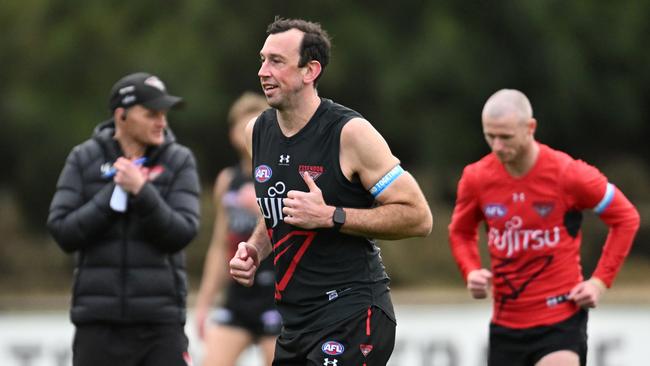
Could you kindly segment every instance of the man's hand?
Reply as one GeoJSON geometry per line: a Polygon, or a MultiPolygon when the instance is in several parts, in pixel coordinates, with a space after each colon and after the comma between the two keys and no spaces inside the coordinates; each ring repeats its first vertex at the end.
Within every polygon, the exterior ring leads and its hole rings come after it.
{"type": "Polygon", "coordinates": [[[119,157],[113,165],[116,170],[116,173],[114,177],[114,182],[121,187],[127,192],[136,195],[138,194],[142,187],[146,182],[146,178],[142,171],[140,166],[137,165],[132,161],[124,157],[119,157]]]}
{"type": "Polygon", "coordinates": [[[334,207],[326,205],[321,191],[309,174],[306,172],[301,175],[309,190],[308,192],[292,190],[287,193],[287,198],[283,199],[283,206],[284,221],[291,225],[306,229],[312,229],[322,227],[333,227],[332,215],[334,211],[334,207]]]}
{"type": "Polygon", "coordinates": [[[195,309],[195,322],[198,336],[202,340],[204,339],[205,335],[206,322],[210,311],[209,307],[201,306],[195,309]]]}
{"type": "Polygon", "coordinates": [[[594,308],[597,306],[600,299],[606,288],[605,284],[599,278],[591,278],[591,279],[581,282],[572,289],[569,294],[568,299],[574,301],[579,306],[583,308],[594,308]]]}
{"type": "Polygon", "coordinates": [[[491,280],[493,276],[489,270],[483,268],[471,271],[467,277],[467,287],[471,294],[474,299],[482,299],[487,297],[491,286],[491,280]]]}
{"type": "Polygon", "coordinates": [[[254,245],[244,242],[240,242],[237,250],[230,262],[230,273],[234,280],[243,285],[249,287],[253,285],[256,271],[259,266],[259,255],[257,249],[254,245]]]}

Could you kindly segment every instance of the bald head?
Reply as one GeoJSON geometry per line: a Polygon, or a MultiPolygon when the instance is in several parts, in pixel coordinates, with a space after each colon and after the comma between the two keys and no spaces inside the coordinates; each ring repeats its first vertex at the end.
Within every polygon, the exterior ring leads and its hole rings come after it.
{"type": "Polygon", "coordinates": [[[533,165],[536,159],[539,149],[534,139],[534,135],[537,124],[536,120],[532,117],[532,108],[528,99],[522,92],[512,89],[502,89],[493,94],[486,102],[482,114],[482,123],[485,139],[493,152],[499,160],[513,176],[520,176],[526,173],[533,165]]]}
{"type": "Polygon", "coordinates": [[[501,89],[492,95],[485,104],[482,113],[483,120],[490,119],[498,119],[507,115],[513,115],[518,116],[521,121],[524,122],[532,118],[532,108],[527,96],[520,91],[515,89],[501,89]]]}

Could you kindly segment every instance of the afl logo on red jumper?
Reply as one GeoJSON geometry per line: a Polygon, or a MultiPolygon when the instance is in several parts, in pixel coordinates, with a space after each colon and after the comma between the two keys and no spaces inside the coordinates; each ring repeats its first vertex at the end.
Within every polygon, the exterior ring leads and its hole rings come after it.
{"type": "Polygon", "coordinates": [[[487,218],[500,218],[504,217],[507,213],[507,209],[503,204],[495,203],[491,203],[484,206],[484,213],[487,218]]]}
{"type": "Polygon", "coordinates": [[[267,181],[271,178],[272,174],[272,170],[269,166],[265,165],[261,165],[255,168],[255,180],[260,183],[263,183],[267,181]]]}
{"type": "Polygon", "coordinates": [[[334,356],[342,354],[344,351],[344,347],[341,343],[334,341],[328,341],[324,343],[323,344],[321,348],[323,352],[325,354],[334,356]]]}

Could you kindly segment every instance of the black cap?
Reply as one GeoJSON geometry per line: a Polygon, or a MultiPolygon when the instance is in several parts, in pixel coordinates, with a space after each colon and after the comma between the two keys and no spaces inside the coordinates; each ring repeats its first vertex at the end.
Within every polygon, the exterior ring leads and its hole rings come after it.
{"type": "Polygon", "coordinates": [[[128,108],[134,105],[138,104],[153,110],[167,110],[182,105],[183,101],[180,97],[169,95],[163,82],[157,76],[142,72],[137,72],[126,76],[117,81],[113,86],[111,90],[109,102],[109,109],[112,111],[119,107],[128,108]]]}

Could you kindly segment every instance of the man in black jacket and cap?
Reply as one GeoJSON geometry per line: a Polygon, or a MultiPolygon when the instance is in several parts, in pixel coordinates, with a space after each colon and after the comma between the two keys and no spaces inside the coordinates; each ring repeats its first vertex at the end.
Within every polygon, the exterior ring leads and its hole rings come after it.
{"type": "Polygon", "coordinates": [[[182,104],[182,99],[169,94],[160,78],[147,73],[140,72],[128,75],[116,82],[111,91],[109,105],[113,117],[95,127],[93,136],[72,150],[60,175],[50,208],[47,226],[56,241],[65,252],[76,254],[71,312],[71,319],[76,328],[73,346],[73,362],[74,366],[129,365],[137,366],[184,365],[191,364],[185,332],[187,284],[183,250],[196,235],[199,223],[199,185],[194,156],[188,148],[177,143],[167,124],[167,111],[182,104]]]}

